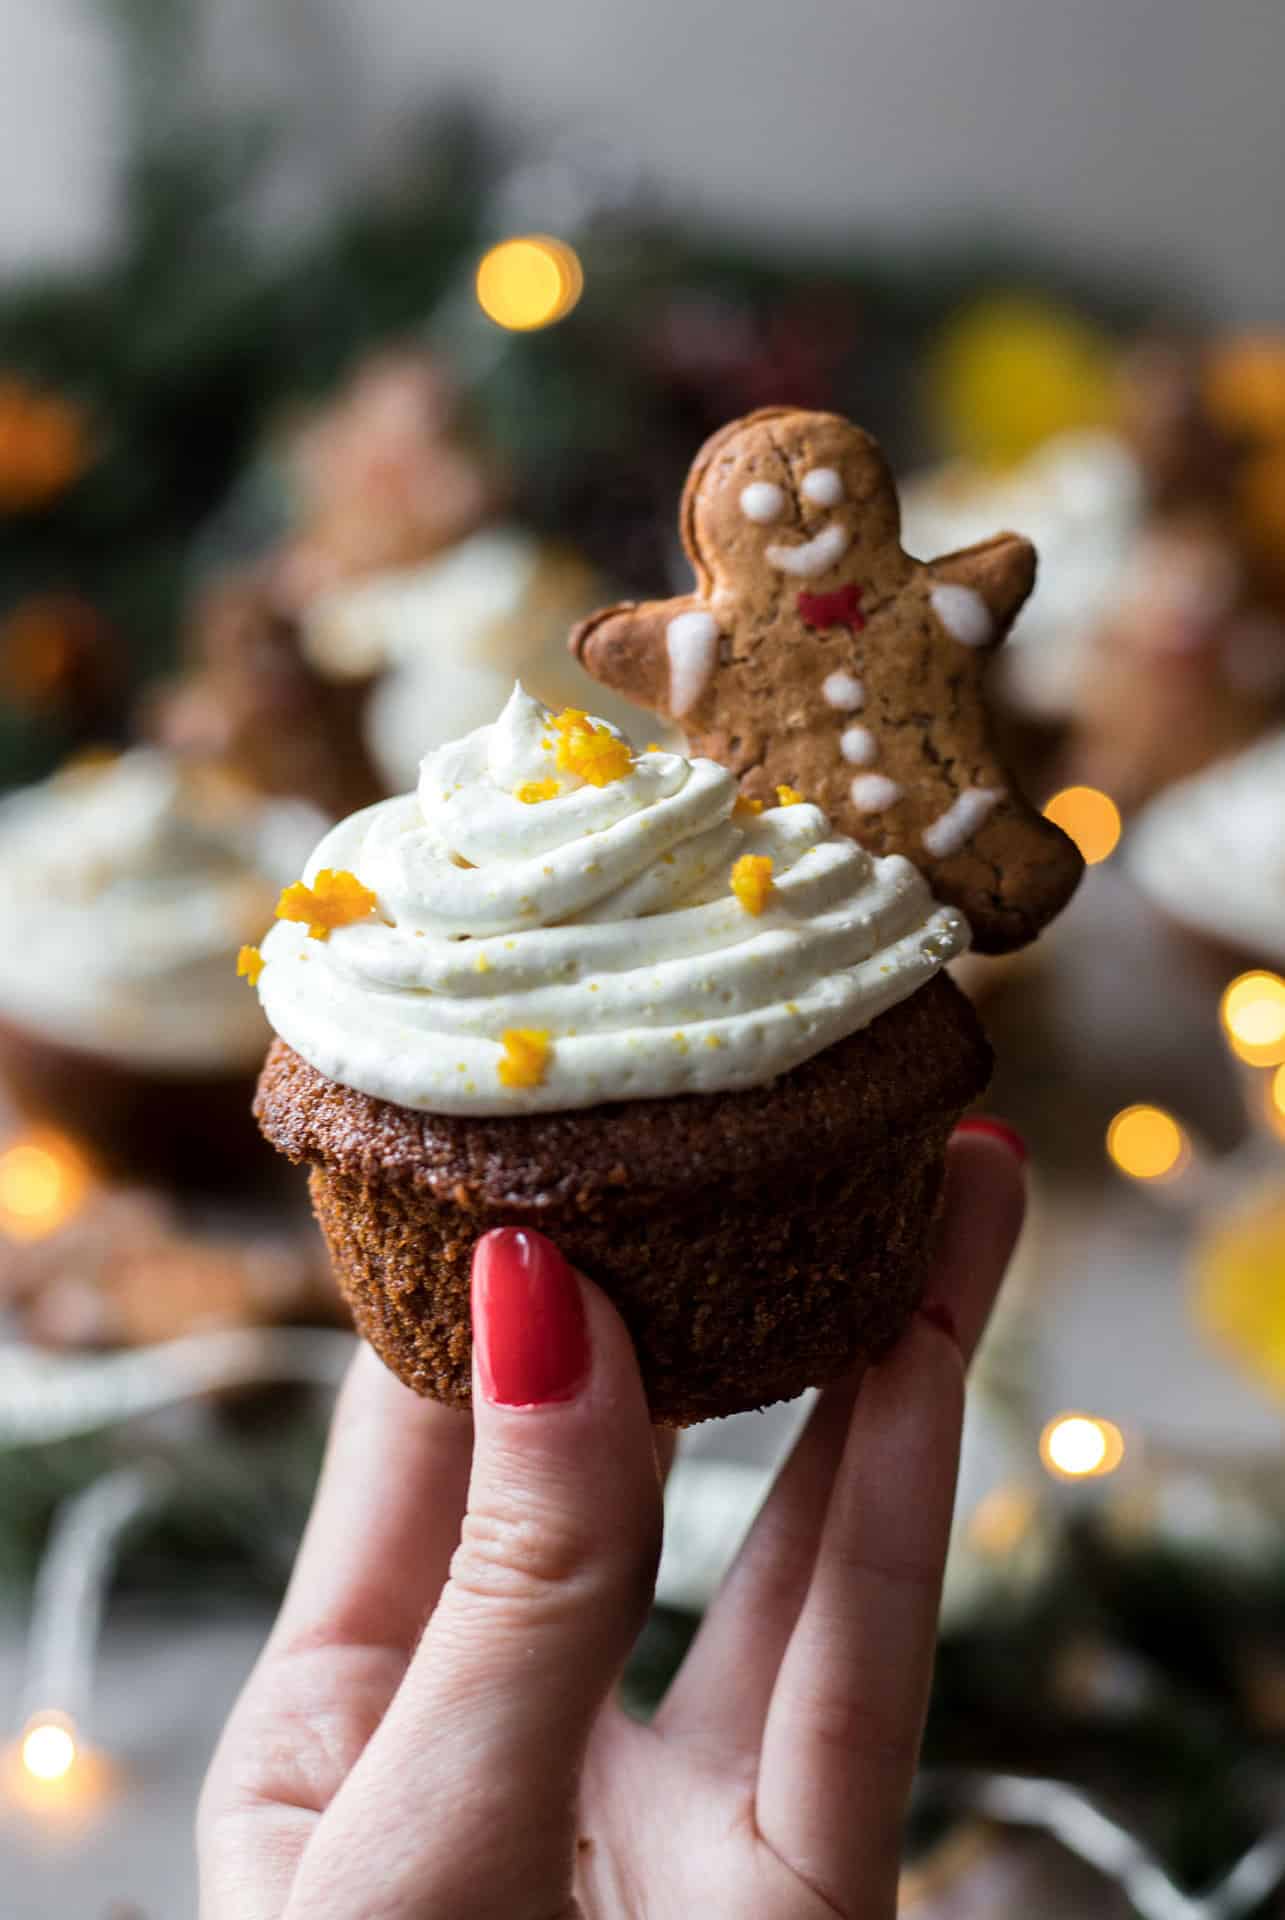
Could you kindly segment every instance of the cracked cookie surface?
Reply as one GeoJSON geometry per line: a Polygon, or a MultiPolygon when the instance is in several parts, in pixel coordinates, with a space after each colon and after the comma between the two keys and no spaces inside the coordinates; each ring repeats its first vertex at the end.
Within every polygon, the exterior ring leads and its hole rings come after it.
{"type": "Polygon", "coordinates": [[[571,648],[594,678],[682,727],[695,754],[717,759],[737,774],[745,797],[772,805],[778,786],[791,788],[824,808],[838,827],[876,854],[903,853],[925,873],[937,897],[967,914],[978,950],[1002,953],[1027,943],[1067,903],[1083,867],[1073,843],[1026,802],[993,743],[983,693],[986,665],[1032,588],[1036,558],[1030,543],[1011,533],[925,564],[902,551],[896,488],[876,442],[840,415],[771,407],[724,427],[698,453],[682,499],[681,534],[696,575],[696,592],[677,599],[610,607],[579,624],[571,648]]]}

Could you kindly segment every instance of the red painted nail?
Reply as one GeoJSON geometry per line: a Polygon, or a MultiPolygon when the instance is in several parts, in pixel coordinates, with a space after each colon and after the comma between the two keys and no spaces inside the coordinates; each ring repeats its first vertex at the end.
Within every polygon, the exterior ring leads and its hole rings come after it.
{"type": "Polygon", "coordinates": [[[512,1408],[529,1408],[572,1399],[589,1369],[589,1345],[584,1309],[577,1277],[556,1247],[540,1233],[521,1229],[501,1229],[488,1232],[476,1246],[472,1272],[472,1316],[481,1385],[489,1402],[512,1408]]]}
{"type": "Polygon", "coordinates": [[[931,1301],[922,1304],[918,1310],[920,1317],[943,1333],[957,1346],[959,1345],[959,1332],[955,1317],[950,1307],[943,1301],[931,1301]]]}
{"type": "Polygon", "coordinates": [[[1002,1120],[988,1116],[971,1116],[961,1121],[955,1129],[955,1137],[971,1135],[994,1138],[1006,1146],[1013,1154],[1020,1164],[1025,1164],[1029,1157],[1029,1149],[1022,1135],[1013,1126],[1002,1120]]]}

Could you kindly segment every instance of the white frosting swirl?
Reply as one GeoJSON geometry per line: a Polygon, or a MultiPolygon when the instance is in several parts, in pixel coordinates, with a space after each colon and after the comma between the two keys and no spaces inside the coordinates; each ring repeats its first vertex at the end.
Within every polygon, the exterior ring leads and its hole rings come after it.
{"type": "Polygon", "coordinates": [[[261,1011],[233,967],[239,944],[253,940],[324,823],[324,815],[298,802],[267,802],[219,775],[188,767],[160,751],[136,750],[100,766],[73,767],[0,803],[0,863],[8,910],[0,919],[0,1016],[32,1033],[131,1066],[164,1072],[253,1070],[267,1038],[261,1011]]]}
{"type": "Polygon", "coordinates": [[[904,999],[967,945],[967,926],[955,910],[936,906],[920,873],[904,858],[873,859],[806,803],[735,819],[736,781],[722,766],[656,750],[639,755],[626,775],[598,788],[556,768],[548,712],[517,687],[498,721],[424,758],[417,792],[377,804],[332,829],[311,857],[305,879],[328,867],[352,872],[379,897],[376,916],[315,941],[301,924],[279,923],[266,940],[260,990],[271,1025],[314,1067],[340,1083],[410,1108],[448,1113],[494,1114],[580,1108],[607,1101],[751,1087],[780,1075],[904,999]],[[547,1032],[550,1051],[540,1085],[509,1088],[498,1077],[506,1029],[547,1032]],[[733,865],[745,853],[770,857],[774,887],[762,914],[750,914],[730,888],[733,865]],[[514,789],[556,777],[559,795],[530,805],[514,789]]]}
{"type": "Polygon", "coordinates": [[[1285,964],[1285,732],[1278,732],[1231,759],[1224,759],[1166,790],[1149,804],[1131,830],[1126,845],[1128,863],[1135,880],[1154,903],[1176,919],[1278,967],[1285,964]]]}

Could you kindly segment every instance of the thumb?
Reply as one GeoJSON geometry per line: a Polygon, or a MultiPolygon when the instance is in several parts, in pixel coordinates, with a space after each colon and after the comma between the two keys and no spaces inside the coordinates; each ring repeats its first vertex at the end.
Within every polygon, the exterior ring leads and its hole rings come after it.
{"type": "MultiPolygon", "coordinates": [[[[507,1228],[484,1236],[476,1251],[473,1273],[475,1443],[467,1510],[446,1586],[396,1699],[340,1798],[357,1798],[405,1842],[406,1889],[419,1897],[405,1912],[435,1911],[508,1920],[560,1912],[570,1902],[579,1776],[592,1726],[637,1636],[652,1596],[661,1532],[662,1498],[647,1404],[628,1334],[611,1304],[538,1232],[507,1228]]],[[[342,1825],[364,1825],[359,1806],[349,1806],[342,1825]]]]}

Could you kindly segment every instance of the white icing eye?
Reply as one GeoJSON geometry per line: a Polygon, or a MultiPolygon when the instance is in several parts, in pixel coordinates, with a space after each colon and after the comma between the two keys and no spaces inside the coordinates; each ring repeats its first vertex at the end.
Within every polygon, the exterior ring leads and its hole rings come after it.
{"type": "Polygon", "coordinates": [[[831,468],[815,468],[804,474],[800,489],[805,498],[813,504],[830,507],[837,505],[844,497],[843,483],[838,471],[831,468]]]}
{"type": "Polygon", "coordinates": [[[752,521],[761,524],[768,524],[780,518],[785,506],[785,496],[781,487],[769,482],[753,482],[744,488],[739,497],[739,504],[744,515],[752,521]]]}

